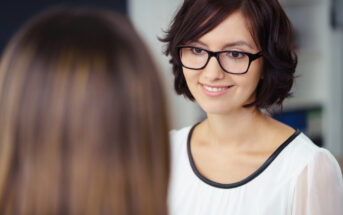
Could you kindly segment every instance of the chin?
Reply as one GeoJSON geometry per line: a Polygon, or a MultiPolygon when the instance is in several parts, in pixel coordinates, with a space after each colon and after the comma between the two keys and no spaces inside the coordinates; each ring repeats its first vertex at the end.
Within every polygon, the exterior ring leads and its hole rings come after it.
{"type": "Polygon", "coordinates": [[[202,105],[200,104],[201,107],[207,115],[220,115],[229,114],[231,112],[235,110],[235,108],[231,106],[225,105],[217,105],[211,104],[202,105]]]}

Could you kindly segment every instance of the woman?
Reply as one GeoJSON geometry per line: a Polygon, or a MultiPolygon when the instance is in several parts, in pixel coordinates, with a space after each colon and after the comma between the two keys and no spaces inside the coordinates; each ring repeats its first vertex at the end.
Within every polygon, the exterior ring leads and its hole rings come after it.
{"type": "Polygon", "coordinates": [[[207,115],[205,120],[193,126],[171,132],[172,166],[169,199],[170,215],[190,214],[203,215],[214,214],[264,214],[278,215],[295,214],[300,215],[343,214],[343,187],[341,171],[336,160],[327,150],[317,147],[302,133],[265,115],[262,111],[274,105],[282,105],[283,100],[290,95],[297,61],[292,38],[293,30],[290,22],[277,0],[186,0],[178,11],[166,36],[162,41],[167,43],[166,54],[171,56],[176,92],[198,102],[207,115]]]}
{"type": "Polygon", "coordinates": [[[29,23],[11,40],[2,57],[0,68],[0,215],[25,215],[30,214],[41,215],[54,214],[72,215],[147,214],[166,215],[166,199],[169,165],[169,152],[165,106],[157,72],[147,50],[128,20],[121,15],[106,11],[99,11],[68,9],[56,9],[40,15],[29,23]]]}

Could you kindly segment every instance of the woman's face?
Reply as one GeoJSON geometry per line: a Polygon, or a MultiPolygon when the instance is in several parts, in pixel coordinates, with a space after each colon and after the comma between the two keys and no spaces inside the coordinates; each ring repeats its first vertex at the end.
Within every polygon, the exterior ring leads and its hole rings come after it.
{"type": "MultiPolygon", "coordinates": [[[[241,109],[243,105],[248,104],[254,101],[256,88],[261,76],[262,58],[252,61],[248,72],[244,74],[230,74],[223,71],[220,66],[216,58],[212,57],[205,68],[201,70],[194,70],[183,68],[183,72],[188,86],[193,96],[207,114],[224,114],[241,109]]],[[[196,41],[187,43],[186,45],[198,47],[212,51],[219,51],[230,50],[247,52],[254,54],[260,51],[257,47],[252,37],[246,22],[245,18],[241,12],[237,11],[230,15],[212,30],[201,37],[196,41]]]]}

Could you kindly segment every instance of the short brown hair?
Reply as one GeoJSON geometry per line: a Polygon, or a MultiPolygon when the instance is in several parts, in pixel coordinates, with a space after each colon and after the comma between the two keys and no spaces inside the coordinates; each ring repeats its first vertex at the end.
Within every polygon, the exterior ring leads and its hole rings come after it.
{"type": "Polygon", "coordinates": [[[294,74],[297,63],[297,56],[295,52],[295,47],[293,43],[293,28],[287,16],[280,5],[277,0],[185,0],[183,4],[177,13],[166,35],[161,41],[167,43],[165,54],[171,56],[170,62],[173,67],[173,73],[175,78],[174,85],[177,94],[182,94],[191,100],[195,100],[187,86],[182,70],[182,66],[178,59],[177,46],[199,38],[214,28],[233,12],[238,10],[242,12],[247,19],[251,33],[256,44],[262,51],[263,57],[263,66],[262,71],[263,77],[257,86],[256,99],[250,106],[254,105],[259,108],[267,108],[274,104],[281,105],[284,99],[289,96],[294,80],[294,74]]]}
{"type": "Polygon", "coordinates": [[[82,10],[65,8],[48,11],[29,22],[11,41],[3,54],[0,65],[0,214],[7,215],[18,214],[55,215],[59,214],[70,215],[119,214],[166,215],[166,199],[169,170],[168,126],[163,93],[156,69],[148,52],[127,18],[109,11],[82,10]]]}

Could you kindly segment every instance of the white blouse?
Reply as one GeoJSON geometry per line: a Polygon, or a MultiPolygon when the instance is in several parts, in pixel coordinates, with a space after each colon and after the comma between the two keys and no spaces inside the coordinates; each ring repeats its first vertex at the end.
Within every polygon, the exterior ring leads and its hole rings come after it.
{"type": "Polygon", "coordinates": [[[170,131],[172,152],[171,163],[171,172],[168,201],[169,215],[292,215],[343,215],[343,186],[342,173],[337,162],[330,152],[313,144],[311,140],[298,130],[274,152],[260,168],[244,180],[231,184],[220,184],[207,179],[198,172],[191,155],[189,144],[193,128],[187,127],[177,131],[170,131]]]}

